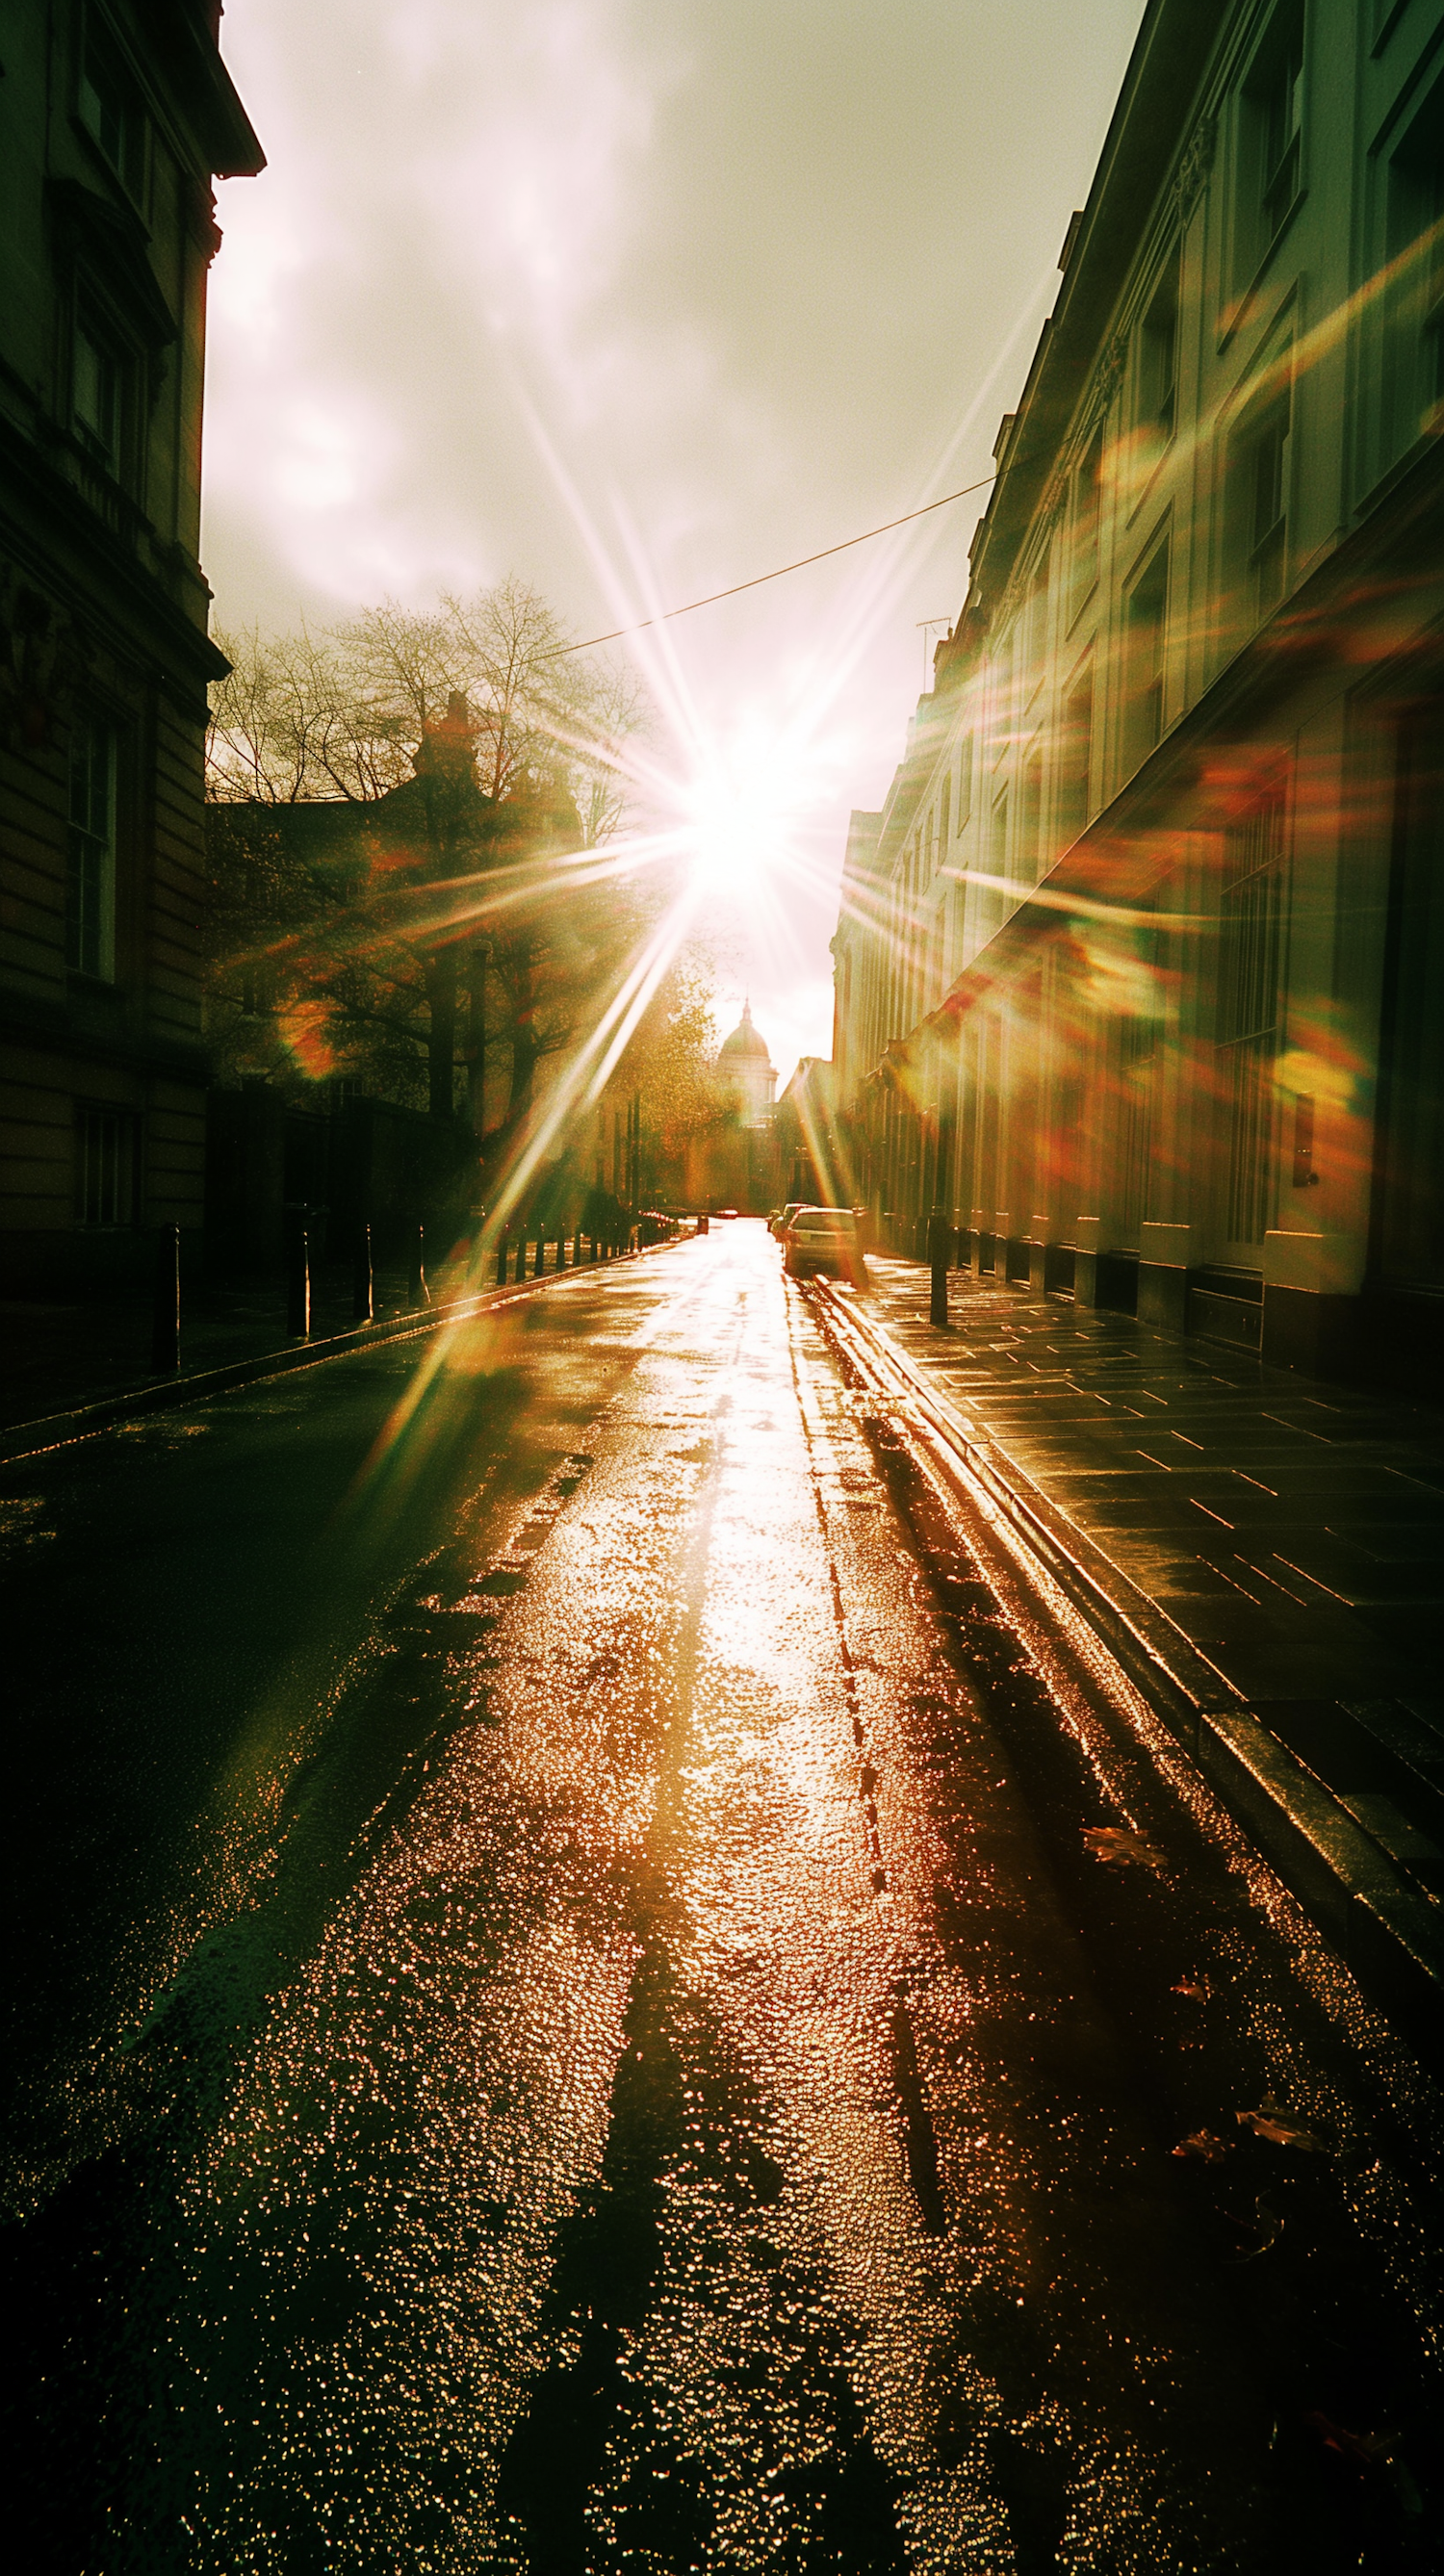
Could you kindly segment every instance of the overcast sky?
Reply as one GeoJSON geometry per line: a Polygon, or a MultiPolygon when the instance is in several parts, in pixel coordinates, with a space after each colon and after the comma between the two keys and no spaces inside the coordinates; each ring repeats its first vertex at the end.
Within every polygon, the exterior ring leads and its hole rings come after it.
{"type": "MultiPolygon", "coordinates": [[[[212,276],[204,553],[221,626],[324,621],[389,592],[410,605],[517,572],[584,637],[813,552],[983,475],[1058,285],[1056,260],[1071,209],[1083,201],[1142,11],[1142,0],[229,0],[222,47],[269,158],[264,175],[219,189],[224,245],[212,276]]],[[[881,803],[925,672],[919,620],[956,614],[977,500],[669,627],[629,647],[657,702],[648,755],[694,804],[703,777],[738,805],[737,901],[715,911],[725,1026],[746,988],[780,1074],[831,1043],[830,939],[848,809],[881,803]]]]}

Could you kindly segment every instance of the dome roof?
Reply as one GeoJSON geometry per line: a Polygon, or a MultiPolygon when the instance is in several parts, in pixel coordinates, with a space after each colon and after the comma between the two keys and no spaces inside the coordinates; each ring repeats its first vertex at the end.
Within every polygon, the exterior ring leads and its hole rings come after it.
{"type": "Polygon", "coordinates": [[[719,1059],[744,1057],[758,1059],[765,1063],[770,1062],[768,1046],[751,1022],[750,1003],[745,1000],[741,1023],[723,1043],[719,1051],[719,1059]]]}

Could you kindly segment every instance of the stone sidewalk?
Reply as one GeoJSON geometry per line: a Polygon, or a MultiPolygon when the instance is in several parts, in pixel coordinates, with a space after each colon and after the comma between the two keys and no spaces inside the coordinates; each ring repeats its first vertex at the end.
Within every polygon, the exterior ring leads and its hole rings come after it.
{"type": "Polygon", "coordinates": [[[950,1275],[950,1329],[928,1323],[928,1270],[914,1262],[871,1256],[869,1311],[1016,1492],[1040,1496],[1136,1587],[1369,1833],[1419,1892],[1439,1906],[1444,1880],[1444,1410],[1306,1380],[1244,1355],[964,1273],[950,1275]]]}
{"type": "MultiPolygon", "coordinates": [[[[110,1399],[155,1382],[150,1368],[153,1310],[144,1300],[51,1302],[0,1300],[0,1427],[16,1425],[110,1399]]],[[[182,1369],[189,1374],[288,1348],[284,1283],[277,1281],[251,1286],[204,1286],[184,1296],[182,1314],[182,1369]]],[[[350,1265],[336,1264],[315,1270],[312,1283],[312,1333],[318,1339],[352,1328],[352,1280],[350,1265]]],[[[378,1321],[410,1312],[405,1270],[377,1268],[374,1305],[378,1321]]]]}

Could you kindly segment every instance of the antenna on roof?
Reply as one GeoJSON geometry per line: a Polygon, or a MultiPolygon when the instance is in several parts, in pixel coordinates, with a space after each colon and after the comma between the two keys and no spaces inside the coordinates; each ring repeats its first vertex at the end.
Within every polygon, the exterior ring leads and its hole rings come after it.
{"type": "Polygon", "coordinates": [[[941,631],[951,634],[952,622],[950,618],[942,617],[916,622],[924,638],[923,650],[924,694],[927,694],[930,672],[929,638],[934,632],[941,631]]]}

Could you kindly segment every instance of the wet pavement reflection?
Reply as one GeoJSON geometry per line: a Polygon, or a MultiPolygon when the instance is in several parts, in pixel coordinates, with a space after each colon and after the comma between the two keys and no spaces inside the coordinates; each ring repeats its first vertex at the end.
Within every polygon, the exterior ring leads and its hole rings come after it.
{"type": "Polygon", "coordinates": [[[1436,2564],[1429,2361],[1437,2297],[1437,2096],[1175,1754],[1105,1723],[1086,1648],[1018,1598],[918,1464],[899,1414],[849,1378],[760,1225],[742,1223],[469,1324],[427,1358],[383,1352],[4,1471],[28,1806],[14,1954],[32,1962],[13,2019],[10,2260],[25,2370],[26,2566],[94,2571],[706,2571],[1380,2569],[1436,2564]]]}

